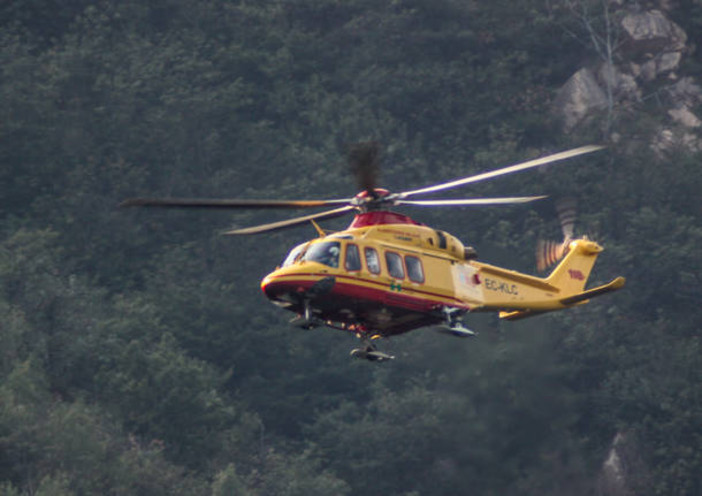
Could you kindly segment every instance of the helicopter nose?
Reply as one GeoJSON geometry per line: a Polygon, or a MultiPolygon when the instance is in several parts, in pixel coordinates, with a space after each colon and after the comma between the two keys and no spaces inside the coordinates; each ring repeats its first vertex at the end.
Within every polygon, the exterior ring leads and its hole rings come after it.
{"type": "Polygon", "coordinates": [[[266,293],[266,289],[271,282],[270,274],[262,279],[260,285],[262,292],[266,293]]]}
{"type": "Polygon", "coordinates": [[[285,268],[279,269],[267,275],[261,282],[261,289],[268,299],[275,301],[298,301],[300,297],[307,296],[311,298],[321,296],[330,292],[334,287],[336,279],[328,274],[326,267],[320,265],[319,268],[307,266],[303,269],[296,267],[285,268]]]}
{"type": "Polygon", "coordinates": [[[260,285],[263,293],[271,300],[275,295],[280,293],[281,287],[283,285],[280,280],[276,280],[276,278],[269,274],[262,280],[260,285]]]}
{"type": "Polygon", "coordinates": [[[282,304],[283,301],[287,302],[291,299],[289,294],[291,290],[286,282],[267,276],[261,281],[261,289],[265,296],[272,302],[276,304],[282,304]]]}
{"type": "Polygon", "coordinates": [[[305,291],[307,285],[309,284],[288,276],[283,276],[275,272],[265,277],[261,282],[261,290],[269,300],[275,300],[279,299],[283,296],[293,293],[300,293],[305,291]]]}

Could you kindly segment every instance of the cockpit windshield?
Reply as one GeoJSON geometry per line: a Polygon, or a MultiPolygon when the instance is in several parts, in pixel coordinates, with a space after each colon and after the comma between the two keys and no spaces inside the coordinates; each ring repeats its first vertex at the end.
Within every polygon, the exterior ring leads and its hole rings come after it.
{"type": "Polygon", "coordinates": [[[331,241],[327,242],[323,242],[312,244],[304,256],[302,260],[317,262],[333,268],[338,268],[339,264],[340,247],[340,243],[335,241],[331,241]]]}
{"type": "Polygon", "coordinates": [[[291,265],[298,261],[301,257],[309,243],[304,243],[297,246],[292,250],[290,252],[287,256],[282,264],[282,267],[286,267],[291,265]]]}

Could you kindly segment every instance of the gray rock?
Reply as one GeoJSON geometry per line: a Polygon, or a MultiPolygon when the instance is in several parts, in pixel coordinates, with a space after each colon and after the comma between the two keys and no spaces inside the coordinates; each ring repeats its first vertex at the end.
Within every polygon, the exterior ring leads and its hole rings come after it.
{"type": "Polygon", "coordinates": [[[621,25],[627,37],[625,48],[634,54],[642,55],[649,54],[655,56],[664,52],[679,52],[683,50],[688,37],[683,29],[669,19],[659,10],[652,11],[631,13],[627,14],[621,21],[621,25]]]}
{"type": "Polygon", "coordinates": [[[665,157],[665,153],[671,150],[682,149],[693,152],[698,152],[702,151],[702,140],[696,133],[681,130],[679,127],[678,129],[662,129],[653,139],[650,146],[653,151],[661,158],[665,157]]]}
{"type": "Polygon", "coordinates": [[[693,107],[701,103],[702,103],[702,88],[700,85],[696,84],[693,78],[688,76],[682,78],[674,84],[667,87],[666,91],[673,104],[677,106],[693,107]]]}
{"type": "Polygon", "coordinates": [[[625,441],[625,436],[621,433],[617,433],[613,441],[606,459],[602,467],[602,471],[600,492],[605,495],[610,496],[623,496],[631,494],[627,487],[627,476],[622,454],[621,449],[625,441]]]}
{"type": "Polygon", "coordinates": [[[669,116],[676,122],[687,128],[697,128],[702,126],[702,122],[689,108],[685,106],[680,107],[668,110],[669,116]]]}
{"type": "Polygon", "coordinates": [[[603,63],[597,73],[597,79],[601,86],[605,91],[609,87],[615,101],[629,100],[630,101],[639,101],[641,98],[641,91],[636,82],[636,78],[633,75],[624,73],[616,65],[603,63]]]}
{"type": "Polygon", "coordinates": [[[652,81],[662,74],[670,73],[678,68],[682,56],[681,52],[665,52],[657,55],[640,66],[640,76],[646,81],[652,81]]]}
{"type": "Polygon", "coordinates": [[[593,110],[607,108],[607,98],[606,94],[598,84],[596,79],[592,72],[587,68],[583,68],[574,74],[564,85],[559,91],[554,101],[554,111],[562,120],[566,131],[571,130],[589,114],[593,110]]]}

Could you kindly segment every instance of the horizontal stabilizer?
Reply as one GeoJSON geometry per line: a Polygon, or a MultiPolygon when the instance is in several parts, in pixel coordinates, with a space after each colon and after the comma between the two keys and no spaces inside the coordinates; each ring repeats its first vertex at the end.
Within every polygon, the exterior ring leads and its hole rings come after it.
{"type": "MultiPolygon", "coordinates": [[[[625,284],[625,277],[618,277],[606,285],[594,288],[563,299],[559,300],[566,308],[580,303],[584,303],[590,299],[622,288],[625,284]]],[[[505,311],[499,313],[500,319],[514,321],[538,315],[552,311],[557,310],[557,307],[549,310],[527,310],[505,311]]]]}
{"type": "Polygon", "coordinates": [[[554,310],[517,310],[519,311],[503,312],[499,312],[499,318],[505,320],[513,321],[522,319],[546,313],[554,310]]]}
{"type": "Polygon", "coordinates": [[[560,302],[564,305],[568,306],[611,292],[622,288],[625,284],[625,278],[620,276],[609,283],[605,285],[582,292],[573,296],[561,299],[560,302]]]}

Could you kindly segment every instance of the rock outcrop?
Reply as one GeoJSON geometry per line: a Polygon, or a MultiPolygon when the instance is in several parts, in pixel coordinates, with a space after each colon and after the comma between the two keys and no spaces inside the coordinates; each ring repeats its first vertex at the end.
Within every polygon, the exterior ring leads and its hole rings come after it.
{"type": "MultiPolygon", "coordinates": [[[[612,116],[623,109],[631,109],[651,97],[661,103],[661,109],[668,120],[668,125],[660,131],[652,146],[658,151],[680,144],[694,150],[702,150],[702,121],[694,110],[702,101],[702,88],[690,77],[680,78],[677,72],[684,57],[690,50],[687,46],[688,36],[681,27],[669,19],[663,11],[658,9],[642,11],[623,0],[608,4],[616,11],[612,17],[620,19],[616,26],[622,42],[613,48],[612,56],[596,65],[579,69],[559,90],[554,102],[554,112],[560,119],[566,132],[571,132],[594,115],[602,115],[602,110],[606,109],[609,123],[612,116]]],[[[673,8],[663,1],[659,6],[666,10],[673,8]]]]}
{"type": "Polygon", "coordinates": [[[604,496],[628,496],[630,493],[627,486],[627,475],[622,452],[622,445],[624,444],[625,438],[623,434],[617,433],[613,441],[609,451],[607,457],[602,466],[600,480],[600,493],[604,496]]]}
{"type": "Polygon", "coordinates": [[[622,19],[620,24],[626,39],[623,45],[622,49],[639,55],[654,54],[658,55],[671,54],[679,55],[684,50],[687,39],[687,35],[678,25],[671,21],[658,9],[646,12],[627,13],[622,19]]]}
{"type": "Polygon", "coordinates": [[[650,472],[640,452],[635,437],[628,433],[618,432],[613,439],[605,459],[602,464],[597,483],[597,495],[602,496],[633,496],[639,494],[641,489],[650,487],[650,472]]]}
{"type": "Polygon", "coordinates": [[[594,110],[599,110],[607,107],[607,97],[604,91],[600,86],[592,72],[587,68],[582,68],[571,77],[560,90],[554,103],[562,118],[565,129],[570,130],[572,129],[594,110]]]}

